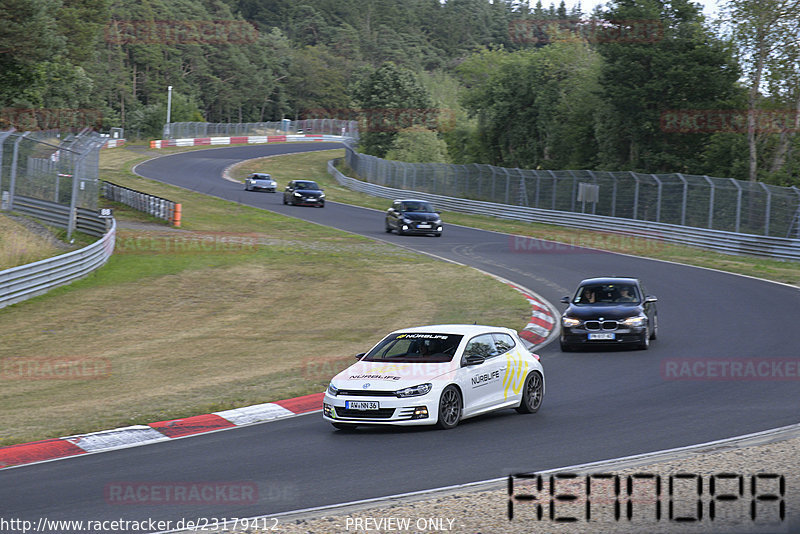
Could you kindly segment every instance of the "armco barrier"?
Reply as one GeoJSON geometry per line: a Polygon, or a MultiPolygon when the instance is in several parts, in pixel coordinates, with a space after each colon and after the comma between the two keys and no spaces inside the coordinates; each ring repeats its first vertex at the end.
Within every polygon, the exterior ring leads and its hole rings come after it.
{"type": "Polygon", "coordinates": [[[180,226],[181,205],[170,200],[155,196],[106,181],[101,181],[100,194],[104,198],[127,205],[135,209],[149,214],[157,218],[171,222],[174,226],[180,226]]]}
{"type": "MultiPolygon", "coordinates": [[[[70,207],[56,203],[19,195],[14,198],[13,211],[29,215],[41,220],[48,224],[61,228],[69,228],[70,207]]],[[[105,219],[99,218],[95,211],[82,208],[76,208],[75,229],[98,238],[106,233],[106,224],[105,219]]]]}
{"type": "Polygon", "coordinates": [[[800,240],[730,232],[621,218],[535,208],[456,198],[433,194],[392,188],[365,182],[343,175],[335,166],[336,159],[328,162],[328,171],[340,184],[353,190],[384,198],[393,199],[411,196],[432,202],[440,209],[457,212],[492,216],[499,218],[556,225],[596,231],[618,233],[708,249],[730,254],[741,254],[768,257],[778,259],[800,261],[800,240]]]}
{"type": "Polygon", "coordinates": [[[331,142],[340,142],[349,138],[336,135],[318,134],[289,134],[284,135],[241,136],[221,137],[187,138],[156,140],[150,141],[150,148],[155,149],[170,147],[184,147],[214,145],[245,144],[257,144],[279,142],[322,142],[326,141],[331,142]]]}
{"type": "Polygon", "coordinates": [[[116,222],[111,218],[111,225],[108,231],[103,234],[101,239],[84,248],[37,262],[0,271],[0,308],[28,299],[87,275],[91,272],[104,265],[113,253],[116,235],[116,222]]]}

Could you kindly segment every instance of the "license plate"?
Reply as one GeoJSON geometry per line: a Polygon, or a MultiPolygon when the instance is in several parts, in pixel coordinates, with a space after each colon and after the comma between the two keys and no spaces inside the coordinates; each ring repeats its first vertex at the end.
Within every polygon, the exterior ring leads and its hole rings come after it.
{"type": "Polygon", "coordinates": [[[360,410],[379,410],[379,403],[375,401],[346,401],[345,409],[360,410]]]}
{"type": "Polygon", "coordinates": [[[615,334],[613,333],[592,333],[588,334],[588,339],[591,340],[614,340],[615,338],[615,334]]]}
{"type": "Polygon", "coordinates": [[[431,228],[431,225],[429,224],[418,224],[417,228],[431,228]]]}

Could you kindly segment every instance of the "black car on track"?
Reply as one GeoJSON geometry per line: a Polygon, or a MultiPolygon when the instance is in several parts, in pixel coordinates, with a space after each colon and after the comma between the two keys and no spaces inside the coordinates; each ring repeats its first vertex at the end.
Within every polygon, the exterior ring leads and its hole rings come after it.
{"type": "Polygon", "coordinates": [[[414,199],[403,199],[394,201],[392,205],[387,211],[385,219],[385,229],[387,233],[396,231],[398,235],[411,234],[432,234],[437,237],[441,236],[443,227],[439,212],[427,201],[414,199]]]}
{"type": "Polygon", "coordinates": [[[323,208],[325,204],[325,194],[322,188],[316,182],[309,180],[292,180],[287,185],[283,194],[283,204],[300,205],[309,205],[323,208]]]}
{"type": "Polygon", "coordinates": [[[658,326],[656,304],[657,298],[647,294],[638,279],[625,277],[604,277],[586,279],[580,282],[572,298],[565,296],[560,301],[568,305],[561,318],[561,349],[566,352],[578,347],[603,345],[607,346],[626,345],[633,345],[641,349],[648,349],[650,340],[656,339],[658,326]]]}

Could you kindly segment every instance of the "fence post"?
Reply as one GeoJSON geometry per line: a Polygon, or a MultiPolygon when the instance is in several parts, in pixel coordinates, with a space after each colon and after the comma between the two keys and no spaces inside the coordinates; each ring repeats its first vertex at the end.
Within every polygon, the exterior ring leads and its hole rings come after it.
{"type": "Polygon", "coordinates": [[[655,174],[651,174],[651,175],[657,183],[657,196],[656,217],[655,222],[660,222],[661,203],[663,186],[662,182],[655,174]]]}
{"type": "Polygon", "coordinates": [[[570,212],[576,212],[575,202],[576,202],[577,177],[575,175],[571,170],[568,171],[572,178],[572,190],[571,197],[570,212]]]}
{"type": "Polygon", "coordinates": [[[681,209],[681,225],[685,225],[688,194],[688,183],[684,176],[680,173],[677,173],[677,175],[681,180],[683,184],[682,200],[681,209]]]}
{"type": "Polygon", "coordinates": [[[797,239],[800,239],[800,189],[796,186],[791,186],[792,190],[798,195],[798,207],[795,213],[795,217],[797,218],[797,239]]]}
{"type": "Polygon", "coordinates": [[[713,215],[715,195],[715,187],[713,182],[708,176],[704,175],[704,179],[706,180],[710,187],[708,215],[708,220],[707,227],[712,230],[713,222],[713,215]]]}
{"type": "Polygon", "coordinates": [[[14,145],[10,174],[10,180],[8,202],[7,207],[8,211],[13,211],[13,205],[16,182],[17,169],[18,163],[18,151],[19,143],[31,132],[25,132],[21,135],[18,135],[14,145]]]}
{"type": "Polygon", "coordinates": [[[759,182],[762,187],[765,191],[767,195],[767,198],[765,210],[765,226],[764,235],[769,235],[770,220],[771,212],[771,192],[765,183],[759,182]]]}
{"type": "Polygon", "coordinates": [[[631,170],[630,173],[636,181],[634,193],[633,218],[634,220],[638,219],[638,209],[640,186],[640,181],[637,175],[631,170]]]}
{"type": "MultiPolygon", "coordinates": [[[[505,204],[510,204],[510,185],[511,180],[510,178],[510,174],[506,168],[502,168],[506,176],[505,199],[505,204]]],[[[492,171],[494,172],[494,167],[492,167],[492,171]]]]}
{"type": "Polygon", "coordinates": [[[556,206],[557,180],[557,178],[555,174],[552,170],[548,170],[553,179],[553,183],[551,205],[552,203],[551,210],[555,210],[556,206]]]}
{"type": "Polygon", "coordinates": [[[3,148],[6,138],[12,134],[16,129],[12,128],[8,131],[4,132],[0,132],[0,194],[2,194],[2,172],[3,164],[2,166],[3,158],[3,148]]]}
{"type": "Polygon", "coordinates": [[[742,188],[736,179],[730,177],[730,179],[737,189],[737,201],[735,223],[735,232],[739,234],[740,228],[741,211],[742,197],[742,188]]]}

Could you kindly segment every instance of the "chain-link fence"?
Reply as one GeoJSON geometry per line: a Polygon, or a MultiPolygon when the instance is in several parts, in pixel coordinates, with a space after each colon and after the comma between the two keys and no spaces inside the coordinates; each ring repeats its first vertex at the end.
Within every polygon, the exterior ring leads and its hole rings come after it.
{"type": "Polygon", "coordinates": [[[107,139],[98,134],[87,130],[77,134],[62,135],[55,131],[17,132],[11,130],[0,132],[0,191],[2,195],[2,210],[14,210],[15,197],[25,197],[52,202],[68,206],[74,210],[78,208],[97,210],[98,196],[99,150],[107,139]]]}
{"type": "Polygon", "coordinates": [[[250,136],[310,134],[336,135],[357,138],[358,134],[357,122],[337,119],[321,119],[291,120],[285,119],[281,121],[250,123],[224,123],[184,122],[172,123],[164,125],[164,139],[201,138],[205,137],[250,136]]]}
{"type": "Polygon", "coordinates": [[[667,174],[649,174],[629,172],[528,170],[496,167],[482,164],[463,165],[408,163],[387,160],[359,153],[348,146],[346,161],[357,177],[368,182],[395,188],[477,200],[571,212],[592,214],[768,236],[800,238],[800,188],[775,186],[762,183],[677,173],[667,174]]]}

